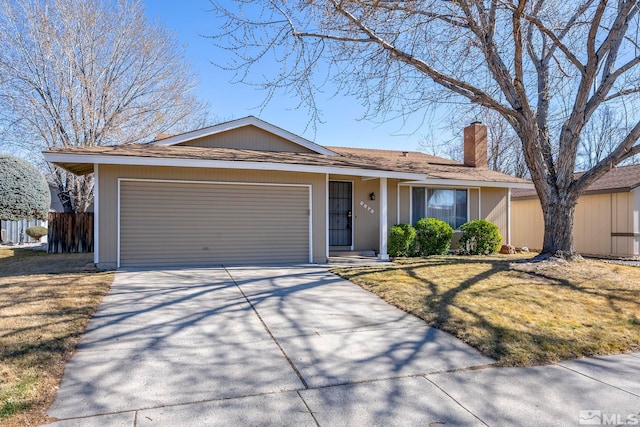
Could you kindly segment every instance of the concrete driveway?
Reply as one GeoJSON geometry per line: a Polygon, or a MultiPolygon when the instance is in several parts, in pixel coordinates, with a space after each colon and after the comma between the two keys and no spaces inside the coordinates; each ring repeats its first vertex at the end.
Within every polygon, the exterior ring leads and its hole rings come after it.
{"type": "Polygon", "coordinates": [[[110,292],[89,325],[76,354],[68,364],[58,396],[48,413],[59,420],[54,426],[296,425],[426,425],[440,423],[457,425],[514,424],[578,424],[584,410],[627,417],[640,412],[640,386],[636,380],[640,367],[640,354],[571,362],[561,365],[523,369],[491,367],[493,362],[462,342],[389,305],[373,295],[319,267],[293,267],[223,268],[118,272],[110,292]]]}

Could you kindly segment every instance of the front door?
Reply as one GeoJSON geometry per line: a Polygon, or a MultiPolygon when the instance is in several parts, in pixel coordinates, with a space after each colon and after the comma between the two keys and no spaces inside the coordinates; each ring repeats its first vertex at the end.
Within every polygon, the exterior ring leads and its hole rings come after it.
{"type": "Polygon", "coordinates": [[[352,182],[330,181],[329,184],[329,246],[352,246],[352,182]]]}

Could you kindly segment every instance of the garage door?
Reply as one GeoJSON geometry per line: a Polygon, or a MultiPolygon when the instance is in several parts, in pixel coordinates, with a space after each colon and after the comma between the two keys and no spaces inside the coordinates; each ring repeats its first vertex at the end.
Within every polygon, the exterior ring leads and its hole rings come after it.
{"type": "Polygon", "coordinates": [[[309,199],[310,186],[180,182],[174,181],[154,181],[120,180],[120,239],[119,258],[121,267],[272,263],[277,262],[310,262],[309,199]]]}

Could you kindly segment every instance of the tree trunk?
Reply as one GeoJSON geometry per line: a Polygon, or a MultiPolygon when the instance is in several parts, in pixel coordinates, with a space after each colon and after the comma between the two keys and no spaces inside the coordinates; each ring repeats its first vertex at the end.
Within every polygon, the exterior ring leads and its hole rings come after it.
{"type": "Polygon", "coordinates": [[[69,191],[65,191],[64,187],[62,185],[58,185],[59,193],[58,192],[58,197],[61,203],[65,213],[74,213],[73,206],[70,195],[69,196],[69,191]]]}
{"type": "Polygon", "coordinates": [[[548,206],[543,207],[544,225],[545,225],[543,246],[542,251],[538,258],[542,259],[546,259],[550,257],[556,257],[568,260],[577,260],[581,258],[574,247],[573,238],[573,227],[575,208],[577,200],[572,197],[567,197],[553,196],[548,206]]]}

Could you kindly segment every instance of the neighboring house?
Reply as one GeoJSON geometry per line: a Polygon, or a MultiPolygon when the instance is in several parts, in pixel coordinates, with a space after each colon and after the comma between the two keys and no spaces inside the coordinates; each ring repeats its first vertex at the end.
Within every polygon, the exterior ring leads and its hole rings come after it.
{"type": "Polygon", "coordinates": [[[510,238],[509,194],[511,188],[531,187],[526,181],[486,169],[486,126],[476,123],[465,129],[466,164],[415,152],[331,147],[323,147],[252,116],[183,134],[163,138],[147,144],[62,149],[45,152],[46,160],[79,175],[95,172],[95,263],[106,267],[293,262],[325,263],[331,254],[338,251],[375,251],[380,259],[387,259],[387,232],[395,222],[414,222],[425,215],[439,217],[457,226],[470,219],[485,218],[499,225],[506,244],[510,238]]]}
{"type": "MultiPolygon", "coordinates": [[[[49,185],[51,196],[51,204],[49,212],[55,212],[62,213],[64,212],[64,208],[60,199],[59,194],[60,190],[56,184],[49,183],[49,185]]],[[[93,203],[91,203],[87,211],[88,212],[93,212],[93,203]]]]}
{"type": "MultiPolygon", "coordinates": [[[[25,219],[21,220],[11,221],[0,221],[0,242],[5,244],[10,243],[14,244],[31,243],[37,243],[37,240],[33,239],[26,234],[26,229],[33,226],[42,226],[47,227],[47,221],[43,221],[38,219],[25,219]]],[[[47,236],[45,236],[40,239],[41,243],[47,243],[47,236]]]]}
{"type": "MultiPolygon", "coordinates": [[[[633,165],[614,168],[590,186],[584,194],[579,198],[574,219],[574,243],[577,251],[585,255],[624,257],[640,257],[640,165],[633,165]]],[[[517,189],[512,192],[512,244],[518,247],[526,246],[537,251],[542,248],[544,225],[541,205],[534,189],[517,189]]]]}

